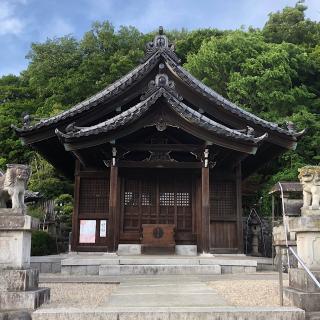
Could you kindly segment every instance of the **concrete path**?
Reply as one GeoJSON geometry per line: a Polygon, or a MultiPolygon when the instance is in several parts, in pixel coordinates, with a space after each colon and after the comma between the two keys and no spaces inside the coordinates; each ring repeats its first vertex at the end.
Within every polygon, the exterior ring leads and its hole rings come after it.
{"type": "Polygon", "coordinates": [[[287,307],[238,307],[228,306],[227,301],[212,288],[205,284],[210,280],[221,280],[222,278],[232,280],[238,278],[276,278],[277,273],[265,274],[254,273],[237,275],[233,274],[216,276],[127,276],[123,277],[75,276],[63,276],[41,275],[41,281],[46,283],[63,282],[89,283],[102,282],[106,283],[115,282],[120,283],[117,289],[111,293],[110,298],[104,307],[92,308],[88,307],[80,308],[59,306],[54,308],[47,305],[33,313],[32,318],[34,320],[132,320],[214,320],[305,320],[305,313],[302,309],[287,307]]]}
{"type": "Polygon", "coordinates": [[[109,305],[111,307],[184,307],[196,307],[223,306],[227,305],[225,299],[219,295],[216,291],[205,284],[196,277],[191,278],[177,277],[175,279],[163,277],[151,279],[150,278],[129,280],[121,282],[117,290],[111,294],[109,305]]]}

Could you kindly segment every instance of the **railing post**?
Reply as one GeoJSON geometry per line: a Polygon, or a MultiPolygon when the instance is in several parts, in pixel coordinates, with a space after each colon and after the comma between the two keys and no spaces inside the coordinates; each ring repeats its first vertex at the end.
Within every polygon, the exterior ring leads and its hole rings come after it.
{"type": "Polygon", "coordinates": [[[279,288],[280,302],[280,306],[283,306],[283,273],[282,256],[282,248],[283,247],[279,246],[279,259],[278,263],[279,279],[279,288]]]}

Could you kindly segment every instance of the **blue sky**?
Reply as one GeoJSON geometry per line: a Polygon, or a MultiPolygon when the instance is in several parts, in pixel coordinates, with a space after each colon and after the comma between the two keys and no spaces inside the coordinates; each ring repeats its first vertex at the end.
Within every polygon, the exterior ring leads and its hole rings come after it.
{"type": "MultiPolygon", "coordinates": [[[[294,6],[297,0],[153,0],[0,0],[0,76],[9,73],[17,74],[27,67],[28,61],[25,57],[28,52],[32,42],[42,42],[49,38],[71,34],[80,39],[84,32],[89,30],[92,22],[96,20],[100,21],[109,20],[117,27],[121,25],[134,25],[143,33],[157,29],[159,25],[163,25],[165,29],[179,29],[183,27],[189,30],[206,27],[214,27],[222,29],[234,29],[244,26],[262,27],[268,18],[268,13],[277,11],[289,5],[294,6]]],[[[320,21],[320,0],[305,0],[308,7],[307,17],[313,20],[320,21]]]]}

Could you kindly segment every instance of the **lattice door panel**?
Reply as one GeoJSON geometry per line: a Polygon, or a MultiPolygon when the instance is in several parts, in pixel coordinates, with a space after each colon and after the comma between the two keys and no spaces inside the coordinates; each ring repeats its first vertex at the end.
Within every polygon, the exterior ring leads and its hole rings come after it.
{"type": "Polygon", "coordinates": [[[157,223],[157,211],[156,190],[156,181],[152,180],[141,180],[141,224],[153,224],[157,223]]]}
{"type": "Polygon", "coordinates": [[[140,201],[140,184],[139,180],[131,180],[127,179],[129,180],[125,180],[124,192],[123,196],[124,212],[124,220],[123,227],[125,231],[136,231],[140,229],[140,210],[141,206],[140,201]]]}
{"type": "Polygon", "coordinates": [[[102,215],[105,217],[108,212],[109,204],[109,180],[105,178],[81,178],[80,182],[79,203],[79,215],[89,217],[91,216],[102,215]]]}
{"type": "Polygon", "coordinates": [[[177,223],[176,226],[177,231],[190,232],[192,231],[192,180],[188,177],[181,177],[176,182],[176,187],[175,185],[176,192],[175,194],[176,196],[177,223]]]}
{"type": "Polygon", "coordinates": [[[164,224],[174,224],[175,222],[175,187],[175,181],[173,177],[167,177],[163,178],[159,178],[159,222],[157,223],[164,224]]]}
{"type": "Polygon", "coordinates": [[[210,209],[211,217],[236,217],[236,185],[234,181],[216,181],[211,183],[210,188],[210,209]]]}

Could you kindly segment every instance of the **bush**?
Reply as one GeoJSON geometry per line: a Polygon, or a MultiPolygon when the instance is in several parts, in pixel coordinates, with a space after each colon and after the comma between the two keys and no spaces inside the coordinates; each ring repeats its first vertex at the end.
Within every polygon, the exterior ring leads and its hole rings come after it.
{"type": "Polygon", "coordinates": [[[40,230],[36,231],[32,231],[31,251],[31,255],[33,256],[37,256],[55,254],[57,253],[56,243],[54,238],[49,235],[48,233],[40,230]]]}

